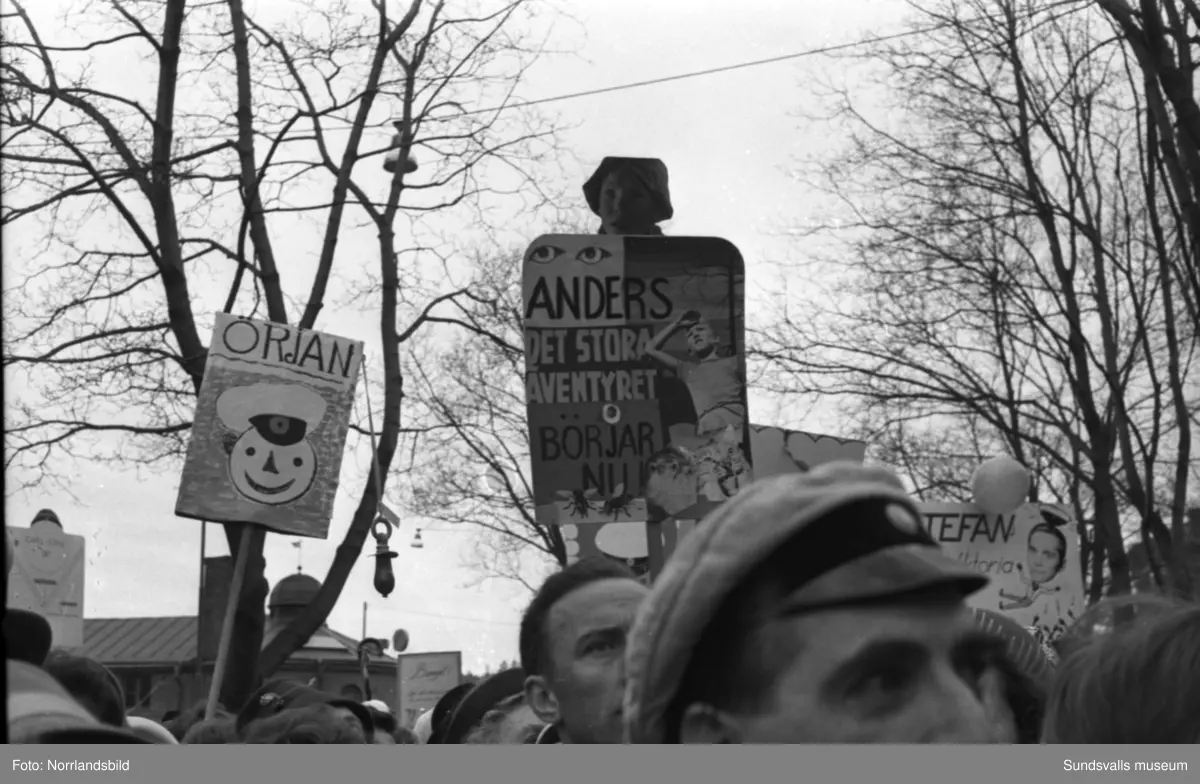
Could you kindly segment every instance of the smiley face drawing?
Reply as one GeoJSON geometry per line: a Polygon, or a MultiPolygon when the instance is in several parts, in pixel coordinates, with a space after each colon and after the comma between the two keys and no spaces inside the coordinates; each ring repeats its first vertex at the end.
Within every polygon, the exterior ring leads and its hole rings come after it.
{"type": "Polygon", "coordinates": [[[305,437],[317,428],[324,416],[328,404],[319,394],[305,386],[260,383],[227,389],[217,400],[217,415],[230,432],[224,440],[231,482],[241,495],[254,502],[272,506],[286,504],[303,496],[312,486],[317,470],[316,453],[305,437]]]}

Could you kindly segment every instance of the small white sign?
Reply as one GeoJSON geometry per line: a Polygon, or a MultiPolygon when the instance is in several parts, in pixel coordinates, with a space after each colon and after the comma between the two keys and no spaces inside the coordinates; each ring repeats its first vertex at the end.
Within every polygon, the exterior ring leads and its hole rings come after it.
{"type": "Polygon", "coordinates": [[[83,611],[86,557],[85,538],[67,534],[57,525],[48,521],[39,521],[29,528],[6,528],[13,543],[13,567],[9,575],[6,606],[35,612],[46,618],[52,627],[54,647],[73,648],[83,645],[83,611]]]}

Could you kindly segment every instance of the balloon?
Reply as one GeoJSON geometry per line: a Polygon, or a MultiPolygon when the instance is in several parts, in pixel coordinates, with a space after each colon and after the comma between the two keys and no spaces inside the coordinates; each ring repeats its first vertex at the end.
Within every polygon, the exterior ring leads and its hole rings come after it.
{"type": "Polygon", "coordinates": [[[602,526],[595,539],[597,548],[607,554],[625,560],[643,558],[647,557],[648,547],[644,524],[626,523],[610,523],[602,526]]]}
{"type": "Polygon", "coordinates": [[[1009,655],[1018,668],[1034,680],[1044,683],[1054,669],[1051,660],[1047,657],[1043,647],[1034,634],[1011,618],[990,610],[975,608],[974,612],[977,625],[981,630],[1004,640],[1009,655]]]}
{"type": "Polygon", "coordinates": [[[1004,514],[1012,512],[1023,504],[1029,491],[1031,480],[1028,470],[1014,459],[1008,456],[997,456],[983,463],[975,470],[971,480],[971,484],[976,505],[989,514],[1004,514]]]}
{"type": "Polygon", "coordinates": [[[484,492],[493,494],[503,492],[506,487],[505,479],[503,475],[493,467],[487,465],[484,470],[480,480],[484,492]]]}

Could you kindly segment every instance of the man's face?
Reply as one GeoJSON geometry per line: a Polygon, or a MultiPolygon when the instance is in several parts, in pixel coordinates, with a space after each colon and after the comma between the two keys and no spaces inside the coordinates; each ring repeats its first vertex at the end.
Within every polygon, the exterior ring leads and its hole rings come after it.
{"type": "Polygon", "coordinates": [[[654,226],[653,215],[654,204],[651,196],[640,179],[626,169],[621,169],[607,175],[602,184],[599,203],[599,211],[602,222],[608,232],[616,234],[633,234],[644,233],[654,226]]]}
{"type": "Polygon", "coordinates": [[[725,718],[738,743],[954,743],[995,742],[996,718],[985,708],[983,695],[997,643],[976,631],[970,611],[960,602],[831,610],[773,621],[760,632],[768,636],[778,655],[772,655],[774,684],[758,708],[725,718]]]}
{"type": "Polygon", "coordinates": [[[1056,537],[1051,534],[1038,531],[1029,538],[1028,549],[1028,559],[1031,579],[1037,583],[1045,583],[1052,579],[1057,573],[1062,557],[1059,543],[1056,537]]]}
{"type": "Polygon", "coordinates": [[[613,744],[623,742],[622,706],[625,683],[624,655],[627,635],[638,607],[648,592],[647,588],[636,581],[619,578],[593,582],[567,595],[552,607],[547,619],[548,648],[552,670],[546,681],[557,705],[557,722],[572,744],[613,744]]]}

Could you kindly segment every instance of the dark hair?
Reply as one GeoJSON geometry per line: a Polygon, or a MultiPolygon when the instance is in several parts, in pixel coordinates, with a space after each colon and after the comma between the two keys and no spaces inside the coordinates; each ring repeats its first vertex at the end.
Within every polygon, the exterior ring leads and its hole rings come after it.
{"type": "Polygon", "coordinates": [[[200,720],[193,723],[186,731],[180,739],[180,743],[184,745],[201,745],[234,744],[240,743],[237,733],[235,716],[226,715],[208,720],[200,720]]]}
{"type": "Polygon", "coordinates": [[[576,562],[549,576],[539,589],[525,611],[521,623],[519,635],[519,647],[522,668],[527,675],[546,675],[550,668],[546,631],[547,618],[553,606],[570,594],[592,583],[610,579],[626,579],[637,581],[636,574],[622,563],[602,557],[589,557],[576,562]]]}
{"type": "Polygon", "coordinates": [[[1067,654],[1060,663],[1047,702],[1043,739],[1047,743],[1132,744],[1194,744],[1200,742],[1200,639],[1200,605],[1180,603],[1158,597],[1127,597],[1098,603],[1067,632],[1063,647],[1067,654]]]}
{"type": "Polygon", "coordinates": [[[1056,574],[1064,568],[1066,562],[1067,546],[1067,539],[1060,529],[1052,524],[1047,522],[1037,524],[1032,527],[1027,538],[1027,543],[1031,542],[1034,535],[1038,533],[1043,533],[1051,536],[1056,539],[1059,549],[1059,560],[1056,569],[1056,574]]]}
{"type": "Polygon", "coordinates": [[[367,739],[339,717],[332,706],[321,704],[302,708],[288,709],[272,716],[257,720],[245,727],[243,743],[248,744],[364,744],[367,739]]]}
{"type": "Polygon", "coordinates": [[[420,740],[414,732],[406,727],[401,726],[397,726],[391,733],[393,737],[398,745],[420,745],[420,740]]]}
{"type": "Polygon", "coordinates": [[[101,722],[116,727],[124,727],[126,719],[125,696],[119,680],[107,667],[90,658],[72,655],[62,651],[52,651],[42,666],[69,694],[101,722]]]}

